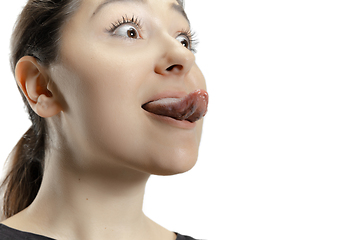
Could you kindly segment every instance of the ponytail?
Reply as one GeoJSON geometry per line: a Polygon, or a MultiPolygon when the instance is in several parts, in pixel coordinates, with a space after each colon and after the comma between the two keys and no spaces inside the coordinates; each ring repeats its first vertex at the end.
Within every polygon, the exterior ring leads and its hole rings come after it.
{"type": "Polygon", "coordinates": [[[45,120],[37,115],[31,108],[28,108],[31,120],[33,124],[29,129],[22,137],[16,145],[8,159],[10,166],[10,170],[7,174],[0,188],[5,189],[3,200],[3,214],[5,218],[8,218],[28,207],[34,200],[39,190],[42,180],[44,166],[45,148],[45,141],[46,131],[45,120]]]}
{"type": "MultiPolygon", "coordinates": [[[[46,67],[58,59],[62,27],[67,20],[80,6],[81,0],[29,0],[19,16],[14,29],[11,40],[11,51],[10,62],[13,73],[15,73],[15,67],[18,61],[24,56],[32,56],[37,59],[39,63],[46,67]]],[[[46,144],[46,124],[45,120],[36,114],[29,105],[26,98],[19,88],[22,97],[29,114],[32,125],[16,145],[8,159],[9,169],[1,186],[3,193],[3,217],[8,218],[28,207],[34,200],[39,190],[42,181],[43,175],[46,144]]]]}

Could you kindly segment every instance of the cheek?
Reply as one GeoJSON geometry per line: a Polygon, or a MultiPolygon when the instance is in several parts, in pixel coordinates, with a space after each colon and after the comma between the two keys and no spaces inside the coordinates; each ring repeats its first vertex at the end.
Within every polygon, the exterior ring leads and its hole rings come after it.
{"type": "Polygon", "coordinates": [[[66,56],[62,64],[54,74],[61,86],[61,91],[68,106],[66,114],[66,124],[65,128],[68,133],[69,139],[76,138],[76,145],[81,145],[80,147],[87,150],[91,149],[95,152],[104,152],[96,148],[114,148],[119,152],[127,153],[123,150],[135,145],[140,140],[136,138],[141,130],[140,125],[139,112],[142,111],[138,95],[139,86],[141,85],[142,79],[146,79],[146,71],[143,69],[138,69],[135,59],[131,58],[122,59],[121,57],[102,53],[105,51],[80,52],[73,49],[65,49],[64,56],[66,56]]]}
{"type": "MultiPolygon", "coordinates": [[[[146,70],[137,67],[140,57],[127,57],[130,55],[124,54],[126,57],[122,56],[121,52],[117,53],[114,49],[102,47],[94,44],[92,45],[88,44],[88,46],[81,46],[80,48],[72,47],[65,48],[63,53],[66,57],[64,64],[69,73],[67,83],[71,88],[67,97],[73,103],[76,110],[82,112],[86,115],[97,113],[97,116],[102,115],[99,113],[107,114],[119,114],[123,113],[125,117],[127,113],[125,106],[128,110],[134,107],[138,107],[138,102],[135,101],[138,90],[146,76],[146,70]],[[91,48],[91,51],[86,50],[91,48]]],[[[79,44],[68,44],[68,46],[79,46],[79,44]]]]}

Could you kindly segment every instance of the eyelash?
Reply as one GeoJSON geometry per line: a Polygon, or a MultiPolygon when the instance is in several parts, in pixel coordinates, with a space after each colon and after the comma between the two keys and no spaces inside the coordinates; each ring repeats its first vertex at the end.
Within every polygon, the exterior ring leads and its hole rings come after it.
{"type": "Polygon", "coordinates": [[[125,17],[124,15],[120,21],[120,19],[115,22],[111,24],[110,28],[109,28],[106,30],[110,33],[113,33],[117,28],[124,24],[125,24],[129,23],[134,25],[139,29],[141,30],[142,29],[142,25],[140,19],[134,16],[133,15],[130,19],[126,14],[125,17]]]}
{"type": "MultiPolygon", "coordinates": [[[[131,24],[138,28],[140,31],[142,28],[142,23],[138,17],[132,16],[131,18],[126,15],[120,19],[115,22],[111,23],[110,27],[106,30],[111,34],[113,34],[117,28],[124,24],[131,24]]],[[[178,36],[184,36],[188,38],[190,46],[189,50],[196,54],[196,47],[198,44],[198,40],[194,37],[196,37],[196,33],[190,29],[184,30],[184,29],[180,31],[178,36]]]]}

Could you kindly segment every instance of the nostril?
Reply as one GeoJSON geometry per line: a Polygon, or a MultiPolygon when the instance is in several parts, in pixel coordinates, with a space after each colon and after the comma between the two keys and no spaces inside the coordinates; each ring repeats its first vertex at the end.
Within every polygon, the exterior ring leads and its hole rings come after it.
{"type": "Polygon", "coordinates": [[[179,71],[180,71],[184,68],[182,67],[184,66],[180,65],[174,64],[176,65],[173,65],[167,68],[166,71],[173,71],[175,69],[179,71]]]}

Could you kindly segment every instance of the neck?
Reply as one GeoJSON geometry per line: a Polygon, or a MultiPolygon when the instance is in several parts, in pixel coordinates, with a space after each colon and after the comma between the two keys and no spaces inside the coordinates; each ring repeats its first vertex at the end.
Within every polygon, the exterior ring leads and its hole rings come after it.
{"type": "Polygon", "coordinates": [[[144,239],[145,235],[149,236],[149,232],[160,232],[168,236],[170,233],[154,223],[145,216],[142,210],[145,186],[150,174],[144,173],[123,167],[118,167],[111,169],[84,169],[86,165],[78,166],[74,164],[74,159],[64,158],[51,154],[51,158],[47,159],[42,184],[40,190],[35,200],[26,210],[27,216],[38,226],[40,226],[45,235],[58,239],[144,239]]]}

